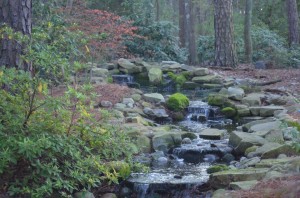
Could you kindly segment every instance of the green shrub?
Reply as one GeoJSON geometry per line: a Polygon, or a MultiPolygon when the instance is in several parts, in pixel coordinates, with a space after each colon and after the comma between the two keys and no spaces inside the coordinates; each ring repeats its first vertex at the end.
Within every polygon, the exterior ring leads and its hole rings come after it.
{"type": "Polygon", "coordinates": [[[91,85],[69,87],[64,96],[54,98],[48,95],[47,83],[38,77],[30,77],[29,73],[12,69],[0,68],[0,86],[4,88],[0,90],[0,177],[5,178],[4,182],[8,182],[8,192],[11,196],[24,197],[49,197],[53,195],[57,197],[68,196],[75,192],[99,186],[103,180],[111,182],[118,182],[119,177],[124,178],[128,173],[128,169],[120,169],[111,172],[110,168],[105,165],[107,161],[124,159],[131,163],[131,156],[137,152],[137,148],[125,133],[117,126],[111,126],[107,121],[110,116],[109,112],[92,109],[94,96],[91,85]]]}
{"type": "Polygon", "coordinates": [[[168,100],[166,104],[167,104],[167,106],[170,110],[177,111],[181,111],[189,105],[189,99],[184,95],[180,93],[176,93],[172,95],[171,95],[168,100]]]}
{"type": "Polygon", "coordinates": [[[223,171],[229,170],[230,168],[228,166],[221,164],[217,165],[214,165],[210,167],[207,169],[207,173],[211,174],[212,173],[223,171]]]}
{"type": "Polygon", "coordinates": [[[188,76],[188,75],[187,73],[183,73],[178,75],[175,75],[173,72],[169,72],[167,73],[170,78],[178,85],[180,86],[184,84],[187,80],[186,76],[188,76]]]}

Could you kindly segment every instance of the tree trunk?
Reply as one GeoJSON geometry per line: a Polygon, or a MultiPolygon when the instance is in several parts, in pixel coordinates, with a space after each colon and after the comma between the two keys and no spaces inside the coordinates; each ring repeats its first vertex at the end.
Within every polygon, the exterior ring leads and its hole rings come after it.
{"type": "MultiPolygon", "coordinates": [[[[20,32],[25,35],[30,35],[32,27],[32,0],[0,0],[0,25],[7,25],[11,27],[15,31],[20,32]]],[[[26,71],[30,70],[29,66],[26,62],[22,61],[20,57],[22,53],[23,46],[19,43],[14,40],[5,37],[1,39],[0,48],[0,66],[13,67],[26,70],[26,71]]]]}
{"type": "Polygon", "coordinates": [[[187,0],[185,4],[185,10],[186,12],[185,16],[186,24],[186,34],[187,38],[186,40],[188,41],[187,46],[189,52],[189,56],[188,60],[189,64],[195,64],[196,62],[196,50],[195,31],[195,15],[194,13],[192,0],[187,0]]]}
{"type": "Polygon", "coordinates": [[[299,44],[299,21],[298,17],[297,4],[296,0],[288,0],[286,1],[287,5],[288,22],[289,28],[289,42],[290,46],[299,44]]]}
{"type": "Polygon", "coordinates": [[[244,45],[245,51],[245,61],[248,63],[252,63],[252,55],[253,51],[252,44],[251,34],[252,18],[252,0],[246,0],[245,10],[245,14],[244,31],[244,37],[245,47],[244,45]]]}
{"type": "Polygon", "coordinates": [[[185,14],[186,13],[185,8],[185,0],[179,0],[178,4],[179,6],[179,39],[180,43],[179,43],[182,48],[186,47],[186,38],[185,33],[186,29],[185,14]]]}
{"type": "Polygon", "coordinates": [[[237,65],[237,57],[235,49],[233,34],[233,13],[232,0],[224,0],[220,1],[218,0],[214,0],[214,5],[215,9],[214,14],[215,41],[215,60],[214,65],[219,66],[225,66],[236,67],[237,65]]]}
{"type": "Polygon", "coordinates": [[[156,7],[155,5],[156,9],[156,22],[159,22],[160,20],[160,4],[159,0],[157,0],[155,1],[156,7]]]}

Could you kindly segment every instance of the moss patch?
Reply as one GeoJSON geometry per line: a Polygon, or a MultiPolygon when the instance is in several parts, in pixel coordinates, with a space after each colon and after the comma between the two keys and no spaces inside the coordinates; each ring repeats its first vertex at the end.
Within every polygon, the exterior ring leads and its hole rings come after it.
{"type": "Polygon", "coordinates": [[[235,109],[231,107],[226,107],[221,110],[221,111],[225,116],[225,117],[229,118],[233,118],[237,113],[236,109],[235,109]]]}
{"type": "Polygon", "coordinates": [[[168,72],[168,76],[177,84],[181,86],[182,85],[187,81],[187,76],[186,78],[187,74],[185,73],[181,73],[183,74],[176,75],[172,72],[168,72]]]}
{"type": "Polygon", "coordinates": [[[180,93],[176,93],[172,95],[171,95],[168,100],[166,104],[169,109],[173,111],[177,111],[175,112],[181,111],[189,105],[189,99],[184,95],[180,93]]]}
{"type": "Polygon", "coordinates": [[[210,167],[207,169],[207,173],[211,174],[212,173],[223,171],[229,170],[230,168],[228,166],[221,164],[217,165],[214,165],[210,167]]]}

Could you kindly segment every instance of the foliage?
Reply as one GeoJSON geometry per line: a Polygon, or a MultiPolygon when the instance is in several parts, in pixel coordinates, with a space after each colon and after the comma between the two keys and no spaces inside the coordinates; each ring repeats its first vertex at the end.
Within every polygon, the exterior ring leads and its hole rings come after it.
{"type": "MultiPolygon", "coordinates": [[[[260,60],[270,61],[274,62],[277,66],[294,67],[298,67],[300,64],[299,48],[296,47],[289,49],[286,40],[275,32],[268,29],[264,27],[253,26],[251,34],[253,42],[253,58],[252,56],[254,62],[260,60]]],[[[200,36],[198,40],[198,57],[201,62],[211,62],[214,58],[214,36],[200,36]]],[[[235,43],[239,61],[244,62],[244,49],[243,30],[243,26],[240,25],[235,28],[235,43]]]]}
{"type": "Polygon", "coordinates": [[[141,37],[136,37],[132,40],[126,41],[125,43],[130,53],[134,54],[149,60],[159,61],[166,60],[170,60],[180,62],[184,62],[187,58],[186,51],[178,46],[178,37],[174,36],[174,34],[177,30],[173,24],[169,22],[155,22],[147,26],[142,24],[137,24],[138,28],[137,33],[141,37]]]}
{"type": "MultiPolygon", "coordinates": [[[[124,57],[129,56],[126,50],[126,46],[124,45],[124,41],[131,40],[139,36],[134,32],[138,29],[136,28],[131,21],[123,19],[119,16],[109,12],[100,10],[92,10],[79,6],[74,8],[72,15],[67,18],[68,24],[72,24],[69,28],[70,30],[75,31],[79,30],[83,32],[88,39],[88,47],[85,49],[97,60],[106,60],[115,59],[119,57],[124,57]]],[[[67,9],[62,11],[67,12],[67,9]]]]}
{"type": "Polygon", "coordinates": [[[211,174],[212,173],[223,171],[225,171],[231,169],[227,166],[222,164],[220,164],[211,166],[207,169],[207,173],[211,174]]]}
{"type": "Polygon", "coordinates": [[[167,101],[167,103],[166,104],[169,109],[175,111],[181,111],[189,105],[189,99],[184,95],[180,93],[176,93],[172,95],[171,95],[167,101]]]}
{"type": "Polygon", "coordinates": [[[37,197],[46,197],[59,193],[58,197],[66,196],[83,189],[89,189],[100,185],[102,180],[107,180],[111,182],[118,182],[118,178],[124,178],[128,173],[128,167],[126,170],[120,169],[112,171],[110,167],[106,166],[106,160],[112,160],[117,161],[121,159],[126,159],[130,162],[131,155],[137,152],[136,148],[124,132],[115,126],[111,127],[106,121],[111,115],[107,112],[94,109],[92,87],[89,85],[70,87],[62,97],[51,97],[48,93],[47,83],[37,76],[32,78],[27,72],[1,68],[0,73],[0,111],[0,176],[8,182],[8,190],[11,195],[37,197]]]}

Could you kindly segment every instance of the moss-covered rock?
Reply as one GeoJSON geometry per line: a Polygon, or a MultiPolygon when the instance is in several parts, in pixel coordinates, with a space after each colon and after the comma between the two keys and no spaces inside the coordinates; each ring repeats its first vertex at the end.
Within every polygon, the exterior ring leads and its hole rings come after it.
{"type": "Polygon", "coordinates": [[[167,101],[167,103],[166,103],[168,108],[173,111],[177,111],[175,112],[181,111],[189,105],[189,99],[184,95],[180,93],[176,93],[172,95],[171,95],[167,101]]]}
{"type": "Polygon", "coordinates": [[[226,107],[221,110],[221,111],[225,116],[225,117],[229,118],[233,118],[236,114],[237,113],[236,109],[235,109],[231,107],[226,107]]]}
{"type": "Polygon", "coordinates": [[[182,85],[187,81],[187,74],[185,73],[181,73],[183,74],[176,75],[172,72],[168,72],[168,76],[177,84],[181,86],[182,85]]]}
{"type": "Polygon", "coordinates": [[[211,174],[212,173],[223,171],[225,171],[231,169],[227,166],[223,164],[217,164],[219,165],[214,165],[210,167],[207,169],[207,173],[211,174]]]}
{"type": "Polygon", "coordinates": [[[209,95],[208,98],[208,104],[213,106],[217,106],[221,107],[224,106],[224,105],[228,100],[226,96],[225,95],[217,94],[211,94],[213,95],[209,95]]]}

